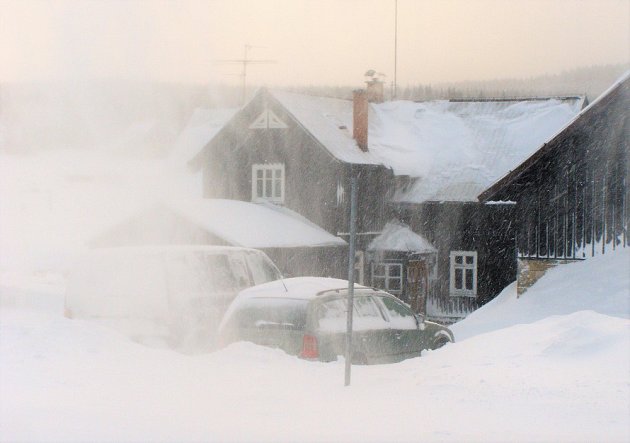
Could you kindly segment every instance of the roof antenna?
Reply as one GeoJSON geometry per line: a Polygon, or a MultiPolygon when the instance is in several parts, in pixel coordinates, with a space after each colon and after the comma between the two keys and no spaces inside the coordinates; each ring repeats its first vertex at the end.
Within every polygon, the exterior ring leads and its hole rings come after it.
{"type": "Polygon", "coordinates": [[[220,60],[215,60],[214,63],[225,64],[223,63],[242,64],[242,86],[241,97],[242,105],[244,106],[246,102],[247,90],[247,69],[248,65],[255,64],[266,64],[277,63],[277,60],[259,59],[254,59],[248,58],[248,53],[250,49],[259,48],[266,48],[263,46],[256,46],[245,44],[244,47],[244,56],[242,59],[220,60]]]}

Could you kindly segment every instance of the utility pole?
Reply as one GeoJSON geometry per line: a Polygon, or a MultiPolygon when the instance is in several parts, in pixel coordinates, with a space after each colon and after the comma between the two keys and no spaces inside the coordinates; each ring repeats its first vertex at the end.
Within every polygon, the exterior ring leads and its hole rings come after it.
{"type": "Polygon", "coordinates": [[[277,60],[259,59],[257,60],[248,58],[248,53],[250,49],[257,48],[262,48],[262,46],[253,46],[245,43],[244,48],[244,56],[242,59],[220,60],[216,60],[215,63],[220,64],[242,64],[242,85],[241,102],[243,106],[246,102],[247,92],[247,69],[248,65],[253,64],[268,64],[277,63],[277,60]]]}
{"type": "Polygon", "coordinates": [[[351,370],[353,351],[352,339],[353,323],[354,287],[355,254],[356,236],[357,190],[357,171],[352,168],[351,175],[350,221],[349,257],[348,260],[349,267],[348,272],[348,288],[347,311],[347,324],[345,344],[345,386],[349,386],[351,381],[351,370]]]}
{"type": "Polygon", "coordinates": [[[396,99],[397,93],[397,16],[398,18],[397,9],[397,0],[395,0],[395,21],[394,44],[394,78],[393,83],[392,100],[396,99]]]}

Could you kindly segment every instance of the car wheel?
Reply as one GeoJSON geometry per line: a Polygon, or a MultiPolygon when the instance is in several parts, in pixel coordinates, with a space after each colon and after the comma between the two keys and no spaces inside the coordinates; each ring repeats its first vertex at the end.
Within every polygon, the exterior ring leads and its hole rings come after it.
{"type": "Polygon", "coordinates": [[[444,337],[439,337],[441,338],[436,339],[433,344],[431,348],[433,350],[438,349],[451,342],[448,338],[444,337]]]}

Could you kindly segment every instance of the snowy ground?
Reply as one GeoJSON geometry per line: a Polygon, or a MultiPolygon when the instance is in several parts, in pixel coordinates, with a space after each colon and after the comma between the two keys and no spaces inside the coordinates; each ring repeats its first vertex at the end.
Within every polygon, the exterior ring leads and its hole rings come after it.
{"type": "Polygon", "coordinates": [[[54,166],[69,164],[45,159],[0,158],[3,171],[0,218],[1,279],[0,284],[0,441],[513,441],[630,441],[630,249],[552,270],[518,300],[510,287],[493,302],[453,327],[459,342],[398,364],[353,368],[352,387],[343,387],[343,362],[324,364],[302,361],[277,351],[240,343],[211,354],[191,355],[143,346],[94,323],[63,318],[65,256],[79,250],[91,230],[66,221],[80,219],[81,209],[98,207],[86,194],[83,199],[59,167],[44,168],[45,161],[54,166]],[[64,216],[53,211],[62,201],[66,212],[64,216]],[[31,166],[40,162],[39,174],[30,174],[31,166]]]}

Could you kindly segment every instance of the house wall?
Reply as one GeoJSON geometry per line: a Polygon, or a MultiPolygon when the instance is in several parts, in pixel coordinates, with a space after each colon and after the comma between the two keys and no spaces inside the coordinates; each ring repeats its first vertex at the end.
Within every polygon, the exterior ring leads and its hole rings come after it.
{"type": "Polygon", "coordinates": [[[348,251],[347,247],[341,246],[334,247],[277,248],[265,248],[263,250],[277,266],[285,278],[300,276],[315,276],[347,279],[347,269],[348,251]]]}
{"type": "Polygon", "coordinates": [[[573,259],[582,259],[630,244],[628,237],[630,193],[628,183],[630,176],[629,148],[630,130],[627,112],[630,106],[628,80],[619,89],[596,104],[544,148],[544,153],[522,174],[491,198],[495,200],[512,200],[517,202],[518,246],[519,256],[524,258],[573,259]]]}
{"type": "Polygon", "coordinates": [[[512,221],[515,209],[514,205],[487,205],[471,202],[430,202],[421,204],[394,204],[392,209],[402,221],[408,224],[412,230],[423,236],[438,250],[437,269],[437,279],[430,290],[429,303],[442,313],[444,317],[453,316],[463,316],[492,299],[505,287],[516,279],[516,270],[515,231],[512,221]],[[453,296],[450,292],[450,251],[477,251],[477,297],[461,296],[453,296]]]}
{"type": "Polygon", "coordinates": [[[252,201],[252,164],[262,164],[283,163],[285,167],[285,206],[299,213],[331,233],[336,234],[338,227],[345,216],[345,203],[338,205],[337,198],[337,190],[338,180],[343,179],[343,165],[320,147],[315,140],[274,101],[264,94],[260,94],[229,123],[211,143],[208,156],[203,166],[204,188],[204,197],[232,199],[246,201],[252,201]],[[249,125],[263,112],[266,104],[289,127],[285,129],[249,129],[249,125]]]}

